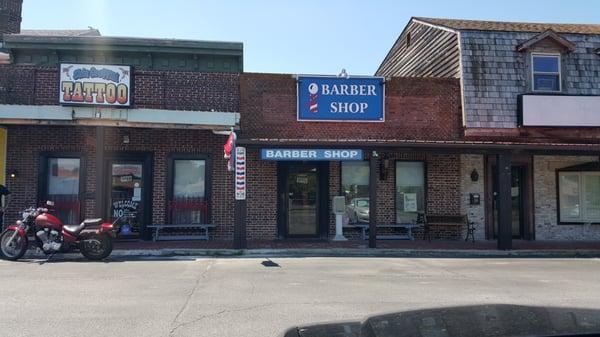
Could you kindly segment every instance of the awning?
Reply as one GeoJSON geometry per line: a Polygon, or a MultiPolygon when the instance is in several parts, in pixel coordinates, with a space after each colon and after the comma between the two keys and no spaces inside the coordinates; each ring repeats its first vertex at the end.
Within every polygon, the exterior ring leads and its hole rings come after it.
{"type": "Polygon", "coordinates": [[[524,142],[494,141],[438,140],[440,141],[398,139],[294,139],[272,138],[254,138],[246,139],[239,137],[237,144],[253,147],[308,147],[355,148],[379,150],[408,150],[431,151],[454,153],[473,153],[524,152],[535,154],[565,154],[600,155],[600,143],[566,143],[550,142],[546,143],[524,142]]]}
{"type": "Polygon", "coordinates": [[[195,111],[152,109],[119,109],[91,107],[44,105],[0,105],[0,124],[16,124],[39,125],[49,124],[72,125],[114,126],[133,127],[168,128],[189,128],[222,130],[224,128],[239,127],[240,116],[239,112],[195,111]]]}

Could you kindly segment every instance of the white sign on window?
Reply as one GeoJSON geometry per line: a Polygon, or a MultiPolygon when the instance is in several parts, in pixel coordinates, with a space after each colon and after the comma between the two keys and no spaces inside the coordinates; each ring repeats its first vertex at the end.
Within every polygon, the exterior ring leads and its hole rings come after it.
{"type": "Polygon", "coordinates": [[[236,147],[235,150],[235,200],[246,200],[246,151],[245,147],[236,147]]]}
{"type": "Polygon", "coordinates": [[[417,212],[417,194],[415,193],[404,193],[404,211],[407,212],[417,212]]]}

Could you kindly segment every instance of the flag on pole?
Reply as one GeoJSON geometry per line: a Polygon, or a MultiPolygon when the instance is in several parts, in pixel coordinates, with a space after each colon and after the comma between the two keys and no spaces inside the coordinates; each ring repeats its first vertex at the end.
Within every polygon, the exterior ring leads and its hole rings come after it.
{"type": "Polygon", "coordinates": [[[235,145],[237,137],[237,136],[234,131],[231,131],[226,143],[224,145],[224,159],[228,159],[228,165],[227,163],[228,171],[233,171],[234,169],[234,165],[235,157],[234,159],[235,149],[235,145]]]}

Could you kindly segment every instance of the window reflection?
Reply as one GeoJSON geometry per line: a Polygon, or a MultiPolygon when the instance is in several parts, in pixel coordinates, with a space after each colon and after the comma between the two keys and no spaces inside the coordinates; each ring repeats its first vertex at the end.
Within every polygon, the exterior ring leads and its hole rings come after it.
{"type": "Polygon", "coordinates": [[[55,215],[66,224],[74,224],[78,223],[80,206],[79,200],[80,168],[80,158],[48,158],[47,191],[47,199],[54,202],[55,215]]]}
{"type": "Polygon", "coordinates": [[[208,206],[206,198],[206,164],[205,160],[174,160],[173,165],[173,188],[172,193],[173,197],[170,203],[171,213],[171,222],[177,224],[189,224],[208,223],[208,206]]]}
{"type": "Polygon", "coordinates": [[[369,222],[369,163],[365,161],[353,161],[351,162],[342,162],[342,192],[346,199],[346,210],[348,221],[351,223],[362,223],[369,222]]]}
{"type": "Polygon", "coordinates": [[[425,202],[425,183],[424,162],[408,162],[400,161],[396,163],[396,222],[400,223],[415,222],[418,213],[424,212],[425,202]]]}

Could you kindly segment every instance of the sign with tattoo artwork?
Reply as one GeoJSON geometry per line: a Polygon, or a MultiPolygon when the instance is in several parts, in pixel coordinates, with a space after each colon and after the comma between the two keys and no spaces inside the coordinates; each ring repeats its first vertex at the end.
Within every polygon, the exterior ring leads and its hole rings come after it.
{"type": "Polygon", "coordinates": [[[60,104],[89,105],[117,107],[129,107],[131,104],[131,66],[113,65],[83,64],[61,63],[60,68],[59,99],[60,104]]]}

